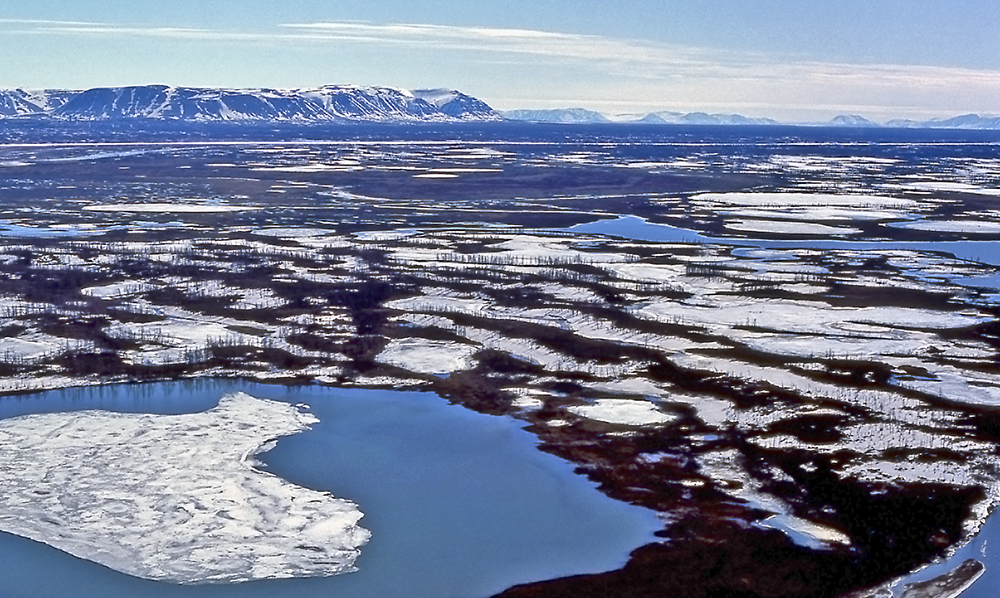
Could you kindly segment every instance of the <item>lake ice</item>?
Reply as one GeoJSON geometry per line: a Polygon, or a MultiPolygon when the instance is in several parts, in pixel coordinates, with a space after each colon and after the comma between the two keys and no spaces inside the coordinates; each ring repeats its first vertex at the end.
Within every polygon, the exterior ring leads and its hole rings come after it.
{"type": "Polygon", "coordinates": [[[370,534],[358,524],[363,514],[352,502],[294,485],[255,467],[254,456],[270,439],[299,432],[317,420],[291,405],[235,393],[224,396],[217,406],[203,413],[176,415],[123,414],[102,411],[38,414],[0,421],[0,483],[6,490],[0,498],[0,528],[138,577],[182,583],[331,575],[349,571],[370,534]]]}

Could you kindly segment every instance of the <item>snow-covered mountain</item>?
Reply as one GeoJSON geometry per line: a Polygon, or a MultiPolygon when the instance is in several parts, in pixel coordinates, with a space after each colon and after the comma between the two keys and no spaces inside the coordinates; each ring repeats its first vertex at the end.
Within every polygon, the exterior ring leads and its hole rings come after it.
{"type": "Polygon", "coordinates": [[[976,114],[966,114],[947,119],[935,119],[926,121],[921,125],[927,128],[971,129],[1000,129],[1000,116],[983,116],[976,114]]]}
{"type": "Polygon", "coordinates": [[[0,116],[16,116],[37,113],[43,111],[40,107],[26,99],[20,90],[5,90],[0,92],[0,116]]]}
{"type": "Polygon", "coordinates": [[[483,101],[479,99],[460,92],[456,90],[446,89],[420,89],[411,92],[415,97],[429,103],[448,116],[465,120],[500,120],[502,117],[483,101]]]}
{"type": "Polygon", "coordinates": [[[530,109],[508,110],[500,112],[505,119],[521,121],[582,124],[605,123],[672,125],[770,125],[793,124],[803,126],[813,126],[855,128],[929,128],[984,129],[1000,130],[1000,116],[984,116],[969,114],[946,119],[937,119],[922,121],[907,119],[895,119],[881,124],[856,114],[839,115],[826,122],[809,122],[785,123],[769,118],[720,113],[663,111],[644,113],[622,113],[606,114],[582,108],[566,108],[562,109],[530,109]]]}
{"type": "Polygon", "coordinates": [[[703,112],[683,113],[667,111],[650,113],[634,121],[639,123],[654,124],[678,124],[701,125],[770,125],[779,124],[775,120],[767,118],[749,117],[738,114],[711,114],[703,112]]]}
{"type": "Polygon", "coordinates": [[[379,122],[444,122],[501,120],[500,116],[481,100],[453,90],[424,90],[416,92],[383,87],[331,86],[293,90],[196,88],[146,85],[111,88],[96,88],[78,92],[45,92],[33,94],[19,90],[0,92],[0,116],[44,115],[63,120],[102,120],[139,119],[195,121],[331,122],[354,121],[379,122]]]}
{"type": "Polygon", "coordinates": [[[511,120],[550,123],[570,123],[574,124],[605,123],[612,122],[607,117],[598,112],[581,108],[567,108],[565,109],[521,109],[502,112],[503,117],[511,120]]]}
{"type": "Polygon", "coordinates": [[[827,126],[855,128],[868,128],[879,127],[882,126],[862,116],[854,114],[849,115],[838,115],[831,119],[826,125],[827,126]]]}
{"type": "Polygon", "coordinates": [[[0,90],[0,116],[20,116],[38,114],[50,111],[62,105],[78,92],[74,91],[54,90],[33,90],[15,89],[13,90],[0,90]]]}
{"type": "MultiPolygon", "coordinates": [[[[498,113],[482,100],[452,89],[422,89],[410,91],[392,88],[339,85],[297,89],[241,89],[174,87],[163,85],[144,85],[83,90],[0,90],[0,118],[47,118],[76,121],[110,121],[128,119],[216,122],[280,122],[299,123],[354,122],[412,123],[421,122],[485,122],[505,120],[575,124],[617,123],[676,125],[779,125],[777,120],[733,114],[662,111],[640,114],[606,114],[581,108],[510,110],[498,113]]],[[[796,123],[815,126],[961,129],[1000,129],[1000,116],[966,114],[950,118],[926,120],[896,119],[880,124],[858,115],[841,115],[822,123],[796,123]]]]}
{"type": "Polygon", "coordinates": [[[912,119],[902,118],[895,119],[891,119],[884,124],[885,127],[894,128],[923,128],[924,126],[923,122],[912,119]]]}
{"type": "Polygon", "coordinates": [[[773,119],[748,117],[737,114],[709,114],[702,112],[687,113],[663,111],[646,114],[617,114],[610,117],[598,112],[580,108],[563,109],[513,110],[501,112],[503,116],[511,120],[517,120],[538,122],[583,124],[616,122],[617,123],[652,124],[727,125],[764,125],[779,124],[773,119]]]}
{"type": "Polygon", "coordinates": [[[908,119],[892,119],[883,124],[879,124],[858,115],[840,115],[828,122],[826,126],[857,127],[917,128],[948,129],[1000,129],[1000,116],[981,116],[977,114],[966,114],[946,119],[934,119],[923,121],[908,119]]]}

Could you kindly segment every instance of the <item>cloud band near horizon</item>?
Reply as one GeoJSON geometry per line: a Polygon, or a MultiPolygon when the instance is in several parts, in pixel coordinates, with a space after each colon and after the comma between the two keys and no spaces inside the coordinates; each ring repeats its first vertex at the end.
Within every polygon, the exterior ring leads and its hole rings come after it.
{"type": "Polygon", "coordinates": [[[378,23],[347,21],[285,23],[266,31],[128,25],[71,21],[0,19],[0,36],[21,35],[71,37],[92,39],[121,38],[159,43],[177,40],[188,46],[201,43],[298,48],[305,46],[364,47],[397,56],[402,67],[410,70],[432,61],[454,87],[470,90],[502,108],[523,107],[558,107],[556,101],[607,110],[660,109],[696,110],[709,108],[738,111],[748,108],[757,113],[829,109],[833,112],[853,111],[858,108],[901,116],[937,116],[951,113],[1000,111],[1000,71],[914,64],[855,64],[801,60],[794,57],[745,52],[545,30],[404,23],[378,23]],[[515,90],[485,85],[467,73],[478,65],[494,68],[498,65],[515,74],[515,90]],[[531,75],[544,70],[544,82],[531,75]],[[517,98],[523,105],[508,105],[517,98]]]}

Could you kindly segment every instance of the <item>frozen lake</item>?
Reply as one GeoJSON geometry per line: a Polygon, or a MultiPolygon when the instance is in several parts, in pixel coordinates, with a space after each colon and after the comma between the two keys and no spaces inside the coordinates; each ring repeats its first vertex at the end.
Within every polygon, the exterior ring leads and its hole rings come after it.
{"type": "Polygon", "coordinates": [[[7,397],[0,400],[0,417],[87,410],[174,415],[211,410],[226,393],[244,392],[257,398],[310,406],[309,410],[319,421],[310,430],[281,439],[275,448],[259,457],[267,470],[296,485],[354,501],[364,514],[361,524],[372,533],[371,541],[361,549],[356,572],[331,577],[254,581],[236,584],[177,585],[132,577],[12,534],[0,534],[0,594],[6,597],[81,597],[119,595],[214,597],[238,596],[441,597],[487,596],[516,583],[621,567],[631,550],[650,541],[661,523],[651,512],[611,500],[600,493],[568,463],[536,450],[534,438],[514,419],[481,415],[453,405],[430,393],[271,386],[230,380],[204,380],[140,385],[116,385],[7,397]]]}

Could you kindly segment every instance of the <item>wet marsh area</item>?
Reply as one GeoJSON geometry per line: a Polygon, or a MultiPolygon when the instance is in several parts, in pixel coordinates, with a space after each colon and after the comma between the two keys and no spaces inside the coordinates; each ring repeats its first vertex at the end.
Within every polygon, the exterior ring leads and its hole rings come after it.
{"type": "Polygon", "coordinates": [[[625,569],[513,588],[505,596],[667,595],[842,596],[905,575],[971,539],[1000,498],[1000,380],[996,290],[962,282],[997,274],[992,264],[897,242],[993,241],[994,230],[974,223],[993,218],[1000,170],[993,145],[940,146],[908,139],[864,146],[820,140],[809,146],[727,139],[707,143],[655,138],[644,145],[606,137],[521,142],[509,131],[503,139],[394,142],[175,144],[109,149],[3,147],[2,177],[4,241],[0,256],[0,391],[17,393],[79,385],[202,377],[238,377],[284,384],[428,390],[477,412],[516,417],[539,439],[539,448],[571,462],[609,497],[655,510],[663,519],[660,542],[637,548],[625,569]],[[652,241],[567,231],[568,226],[634,215],[690,230],[691,240],[652,241]],[[831,239],[847,242],[834,248],[809,246],[831,239]]]}

